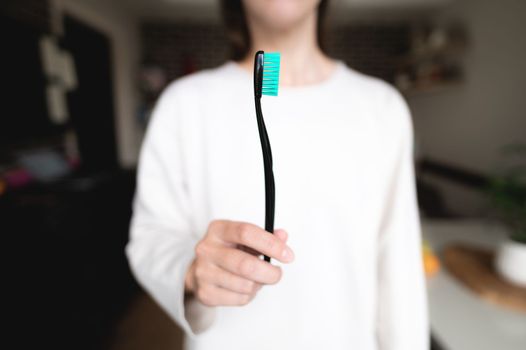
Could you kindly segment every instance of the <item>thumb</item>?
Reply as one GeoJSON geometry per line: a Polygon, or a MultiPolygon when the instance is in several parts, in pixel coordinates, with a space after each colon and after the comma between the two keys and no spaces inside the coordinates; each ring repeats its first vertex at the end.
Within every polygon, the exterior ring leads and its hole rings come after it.
{"type": "Polygon", "coordinates": [[[275,229],[274,232],[275,235],[284,242],[286,242],[288,238],[288,232],[283,229],[275,229]]]}

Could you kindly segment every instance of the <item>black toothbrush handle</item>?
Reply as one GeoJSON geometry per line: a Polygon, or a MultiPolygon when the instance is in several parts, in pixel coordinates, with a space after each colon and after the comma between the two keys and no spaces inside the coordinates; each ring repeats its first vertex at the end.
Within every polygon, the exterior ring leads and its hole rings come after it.
{"type": "MultiPolygon", "coordinates": [[[[256,97],[256,115],[258,124],[258,128],[262,149],[264,165],[265,187],[265,229],[267,232],[274,233],[275,200],[275,188],[274,177],[272,167],[272,154],[270,144],[261,109],[261,98],[256,97]]],[[[268,262],[271,261],[270,257],[265,255],[264,260],[268,262]]]]}
{"type": "MultiPolygon", "coordinates": [[[[275,204],[275,196],[274,177],[271,169],[269,176],[270,178],[268,182],[269,184],[267,189],[266,187],[266,203],[265,224],[265,230],[271,233],[274,233],[274,226],[275,204]]],[[[270,257],[265,255],[264,258],[265,261],[270,262],[270,257]]]]}

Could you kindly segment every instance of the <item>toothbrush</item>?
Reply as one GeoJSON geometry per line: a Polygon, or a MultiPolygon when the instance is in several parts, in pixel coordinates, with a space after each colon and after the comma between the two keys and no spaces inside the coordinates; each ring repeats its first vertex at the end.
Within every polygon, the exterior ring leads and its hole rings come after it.
{"type": "MultiPolygon", "coordinates": [[[[265,230],[273,234],[274,230],[275,198],[275,190],[274,177],[272,167],[272,156],[270,144],[262,113],[261,102],[262,95],[274,96],[278,95],[280,60],[280,53],[266,53],[263,51],[259,51],[255,54],[254,67],[254,88],[256,115],[263,156],[265,181],[265,230]]],[[[270,263],[270,257],[265,255],[264,260],[270,263]]]]}

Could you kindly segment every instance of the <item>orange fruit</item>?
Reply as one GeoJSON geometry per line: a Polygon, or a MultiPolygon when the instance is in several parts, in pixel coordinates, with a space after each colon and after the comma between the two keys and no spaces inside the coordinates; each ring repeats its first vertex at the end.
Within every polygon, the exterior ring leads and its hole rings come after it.
{"type": "Polygon", "coordinates": [[[432,253],[426,252],[423,256],[423,260],[425,273],[427,277],[430,277],[434,275],[439,271],[440,267],[440,263],[437,257],[432,253]]]}

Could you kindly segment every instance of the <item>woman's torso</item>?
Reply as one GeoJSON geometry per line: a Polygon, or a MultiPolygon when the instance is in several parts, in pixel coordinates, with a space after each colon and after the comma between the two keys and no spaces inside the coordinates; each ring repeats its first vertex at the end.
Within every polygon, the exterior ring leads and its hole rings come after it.
{"type": "MultiPolygon", "coordinates": [[[[387,181],[382,175],[389,165],[381,157],[386,153],[381,149],[383,132],[376,116],[384,83],[361,75],[340,63],[329,79],[319,84],[297,88],[282,88],[278,97],[263,97],[263,113],[272,149],[276,192],[275,227],[287,229],[289,236],[288,243],[295,252],[295,261],[290,264],[272,263],[282,267],[284,275],[279,283],[262,288],[252,302],[242,307],[217,307],[214,325],[194,339],[186,339],[185,348],[195,350],[228,348],[233,349],[375,349],[374,335],[376,280],[376,244],[379,216],[387,181]]],[[[255,115],[251,76],[233,63],[187,78],[187,87],[194,90],[180,106],[185,171],[196,232],[205,232],[209,221],[216,219],[246,221],[264,227],[264,182],[262,154],[255,115]]]]}

